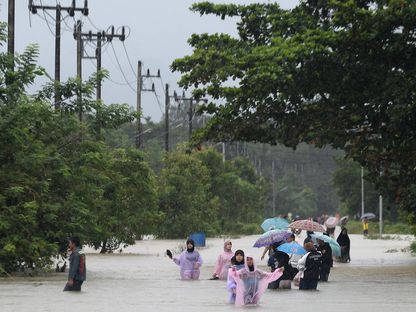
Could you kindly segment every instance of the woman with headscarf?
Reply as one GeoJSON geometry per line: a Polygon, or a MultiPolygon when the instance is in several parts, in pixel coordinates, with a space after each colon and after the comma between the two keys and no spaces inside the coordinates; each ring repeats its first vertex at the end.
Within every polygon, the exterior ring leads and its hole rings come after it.
{"type": "Polygon", "coordinates": [[[225,280],[227,279],[228,271],[231,266],[231,259],[234,255],[231,249],[232,249],[232,244],[230,240],[226,240],[224,243],[224,251],[218,256],[213,275],[212,279],[216,279],[225,280]]]}
{"type": "Polygon", "coordinates": [[[337,241],[341,248],[341,255],[340,260],[344,262],[349,262],[351,261],[350,256],[350,240],[349,238],[347,229],[344,227],[343,226],[342,230],[337,239],[337,241]]]}
{"type": "Polygon", "coordinates": [[[272,273],[268,273],[263,271],[256,268],[254,264],[254,258],[247,255],[245,263],[245,268],[238,270],[234,269],[234,268],[230,270],[229,274],[236,282],[236,296],[235,305],[237,306],[250,305],[257,304],[265,290],[266,290],[269,283],[279,278],[283,273],[284,268],[280,268],[276,270],[272,273]]]}
{"type": "Polygon", "coordinates": [[[200,272],[200,268],[203,262],[201,257],[198,251],[195,251],[195,244],[192,239],[188,239],[186,243],[187,249],[180,254],[179,257],[173,257],[171,252],[167,249],[167,254],[176,264],[180,266],[180,272],[182,280],[194,280],[199,279],[200,272]]]}
{"type": "Polygon", "coordinates": [[[244,268],[245,264],[244,257],[244,251],[240,250],[237,250],[231,260],[232,269],[231,267],[228,272],[227,283],[227,290],[229,294],[229,297],[228,302],[231,303],[235,303],[236,295],[236,287],[237,285],[235,279],[231,276],[230,272],[233,270],[239,270],[243,268],[244,268]]]}

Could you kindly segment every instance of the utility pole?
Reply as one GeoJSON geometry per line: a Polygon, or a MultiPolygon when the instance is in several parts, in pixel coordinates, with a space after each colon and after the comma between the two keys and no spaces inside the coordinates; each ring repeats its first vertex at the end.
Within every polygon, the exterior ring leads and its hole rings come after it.
{"type": "Polygon", "coordinates": [[[56,9],[56,13],[55,34],[55,87],[54,102],[55,110],[59,110],[60,108],[60,94],[59,89],[58,82],[60,82],[60,57],[61,35],[61,8],[59,4],[57,4],[56,9]]]}
{"type": "MultiPolygon", "coordinates": [[[[380,238],[382,238],[383,228],[383,197],[380,191],[379,200],[379,234],[380,238]]],[[[380,177],[382,176],[382,172],[380,169],[380,177]]]]}
{"type": "MultiPolygon", "coordinates": [[[[82,59],[83,47],[83,43],[81,39],[82,28],[82,24],[80,20],[78,20],[76,25],[76,29],[77,51],[77,74],[78,82],[81,87],[82,81],[82,59]]],[[[79,121],[82,121],[82,115],[83,111],[82,104],[82,97],[81,90],[78,90],[77,101],[77,102],[79,121]]]]}
{"type": "Polygon", "coordinates": [[[174,96],[175,101],[177,101],[181,100],[185,102],[185,101],[189,101],[188,120],[188,125],[189,129],[188,133],[189,141],[190,141],[192,137],[193,127],[193,115],[194,107],[193,109],[194,102],[195,100],[197,105],[200,101],[202,101],[206,103],[209,101],[207,99],[203,99],[191,97],[186,97],[184,91],[182,96],[178,96],[175,91],[174,96]]]}
{"type": "Polygon", "coordinates": [[[277,216],[276,215],[276,198],[275,181],[275,163],[273,159],[272,162],[272,199],[273,217],[277,216]]]}
{"type": "Polygon", "coordinates": [[[9,55],[12,55],[13,58],[12,67],[11,69],[14,70],[14,63],[15,43],[15,0],[9,0],[8,3],[8,50],[7,50],[9,55]]]}
{"type": "Polygon", "coordinates": [[[61,23],[62,11],[67,11],[70,17],[75,17],[75,12],[80,11],[84,16],[88,16],[89,12],[88,5],[88,1],[84,0],[84,7],[76,7],[76,1],[72,0],[72,5],[68,7],[63,7],[58,4],[55,6],[33,5],[33,0],[29,0],[29,4],[28,6],[29,10],[32,14],[36,14],[38,9],[45,10],[54,10],[56,14],[55,35],[55,90],[54,105],[56,110],[60,110],[60,102],[61,96],[59,91],[60,75],[60,56],[61,34],[61,23]]]}
{"type": "MultiPolygon", "coordinates": [[[[96,41],[96,46],[95,56],[92,57],[87,55],[87,56],[84,55],[84,51],[82,48],[81,55],[81,59],[96,59],[97,74],[101,70],[102,66],[102,50],[103,40],[105,39],[110,43],[114,38],[118,38],[122,42],[126,39],[125,34],[125,28],[126,27],[122,26],[121,34],[115,34],[114,29],[114,25],[111,28],[111,33],[106,33],[105,31],[101,31],[94,33],[91,31],[85,32],[81,32],[80,34],[82,46],[84,41],[96,41]]],[[[97,84],[96,93],[96,97],[97,101],[101,100],[101,79],[98,79],[97,84]]],[[[74,38],[77,39],[78,30],[75,26],[74,31],[74,38]]]]}
{"type": "Polygon", "coordinates": [[[165,86],[165,132],[166,130],[165,139],[165,150],[167,154],[169,151],[169,111],[170,103],[169,90],[169,86],[167,83],[165,86]]]}
{"type": "Polygon", "coordinates": [[[365,168],[361,167],[361,216],[363,216],[365,212],[364,201],[364,169],[365,168]]]}
{"type": "Polygon", "coordinates": [[[146,75],[142,75],[142,62],[138,60],[137,84],[136,95],[137,93],[136,104],[136,111],[141,115],[138,117],[137,124],[136,147],[137,148],[139,149],[141,147],[142,143],[141,139],[142,131],[141,117],[142,113],[141,96],[141,92],[144,91],[155,92],[155,87],[153,82],[152,85],[150,89],[147,89],[143,87],[143,79],[146,78],[160,78],[160,70],[158,70],[157,75],[151,75],[149,69],[147,69],[146,75]]]}
{"type": "Polygon", "coordinates": [[[192,96],[189,100],[189,132],[189,141],[190,141],[192,137],[193,127],[192,120],[193,122],[193,98],[192,96]]]}
{"type": "MultiPolygon", "coordinates": [[[[97,35],[97,44],[96,53],[97,69],[97,73],[101,70],[102,66],[102,36],[101,32],[99,32],[95,35],[97,35]]],[[[101,101],[101,78],[99,78],[97,82],[96,99],[97,101],[101,101]]]]}
{"type": "Polygon", "coordinates": [[[141,120],[142,110],[141,105],[141,101],[142,79],[142,62],[138,60],[137,79],[136,97],[137,95],[136,104],[136,111],[141,115],[138,117],[137,124],[137,131],[138,133],[136,137],[136,147],[139,149],[141,146],[141,137],[142,129],[141,120]]]}
{"type": "MultiPolygon", "coordinates": [[[[81,84],[82,80],[82,59],[96,59],[97,63],[97,72],[101,70],[102,60],[102,56],[101,52],[102,46],[102,42],[104,38],[110,42],[115,38],[117,38],[121,41],[125,41],[125,28],[123,25],[121,34],[115,34],[114,30],[114,26],[111,27],[111,33],[107,34],[105,31],[94,33],[91,31],[86,32],[82,32],[82,25],[80,21],[77,21],[77,23],[74,27],[73,37],[77,40],[77,77],[81,84]],[[86,56],[84,54],[84,41],[97,41],[97,46],[94,57],[86,56]]],[[[96,93],[96,97],[97,101],[101,100],[101,79],[98,79],[97,84],[96,93]]],[[[81,122],[82,118],[82,104],[81,93],[78,96],[79,119],[81,122]]]]}

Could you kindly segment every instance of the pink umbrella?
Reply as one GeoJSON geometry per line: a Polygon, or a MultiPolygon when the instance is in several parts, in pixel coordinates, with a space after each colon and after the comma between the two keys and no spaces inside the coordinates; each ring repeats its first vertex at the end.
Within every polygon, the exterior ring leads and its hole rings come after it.
{"type": "Polygon", "coordinates": [[[339,219],[335,217],[329,217],[325,222],[325,226],[328,228],[335,228],[338,223],[339,219]]]}
{"type": "Polygon", "coordinates": [[[324,227],[318,223],[311,220],[298,220],[289,224],[288,228],[295,229],[299,229],[309,231],[324,232],[326,231],[324,227]]]}

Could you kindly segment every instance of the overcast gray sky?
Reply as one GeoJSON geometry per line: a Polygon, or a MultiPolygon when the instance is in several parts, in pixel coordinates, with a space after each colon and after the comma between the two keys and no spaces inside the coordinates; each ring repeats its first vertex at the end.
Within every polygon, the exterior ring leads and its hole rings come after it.
{"type": "MultiPolygon", "coordinates": [[[[85,17],[77,13],[75,19],[81,19],[83,23],[83,31],[91,30],[96,32],[97,28],[106,30],[109,26],[114,25],[116,29],[123,25],[128,26],[131,31],[123,46],[122,42],[115,40],[104,48],[102,61],[103,67],[109,70],[111,80],[106,81],[103,85],[102,97],[107,104],[114,103],[127,103],[131,106],[136,107],[136,75],[137,61],[141,60],[144,65],[144,72],[148,67],[153,74],[160,68],[163,83],[169,83],[172,89],[179,90],[176,84],[180,74],[171,72],[169,67],[173,60],[187,55],[192,52],[187,42],[192,33],[209,33],[222,32],[232,34],[236,33],[235,21],[225,20],[212,16],[201,16],[189,11],[189,6],[198,1],[184,0],[88,0],[89,16],[85,17]],[[116,65],[118,59],[120,66],[116,65]]],[[[22,52],[29,43],[37,43],[40,48],[39,64],[45,68],[52,77],[54,73],[54,11],[43,12],[39,10],[37,15],[29,14],[28,7],[28,0],[16,0],[16,25],[15,44],[17,53],[22,52]]],[[[67,15],[62,26],[61,55],[61,80],[76,76],[76,43],[72,35],[74,20],[67,15]]],[[[151,116],[154,121],[159,121],[162,115],[162,109],[159,105],[154,94],[145,91],[142,96],[143,112],[145,116],[151,116]]],[[[83,60],[83,77],[85,78],[95,71],[95,60],[83,60]]],[[[72,0],[34,0],[34,4],[55,5],[59,2],[63,6],[70,6],[72,0]]],[[[161,80],[154,79],[157,93],[162,107],[164,103],[164,96],[161,80]]],[[[7,0],[0,0],[0,17],[2,21],[7,21],[7,0]]],[[[278,0],[282,8],[293,8],[298,0],[278,0]]],[[[232,3],[245,4],[257,2],[269,2],[246,0],[225,1],[211,0],[216,3],[232,3]]],[[[94,50],[92,46],[86,46],[86,52],[91,55],[94,50]]],[[[77,6],[83,6],[84,0],[76,0],[77,6]]],[[[151,81],[146,79],[149,83],[146,87],[150,87],[151,81]]]]}

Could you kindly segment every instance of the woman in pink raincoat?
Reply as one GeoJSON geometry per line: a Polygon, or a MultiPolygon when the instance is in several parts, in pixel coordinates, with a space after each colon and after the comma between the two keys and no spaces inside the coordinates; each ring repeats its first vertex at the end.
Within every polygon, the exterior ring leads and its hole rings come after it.
{"type": "Polygon", "coordinates": [[[198,251],[195,251],[195,244],[192,239],[188,239],[186,243],[187,247],[187,250],[182,252],[179,256],[172,257],[171,253],[168,249],[167,253],[170,258],[178,265],[180,266],[180,272],[182,280],[195,280],[199,279],[200,272],[200,268],[203,262],[201,257],[198,251]]]}
{"type": "Polygon", "coordinates": [[[269,283],[279,278],[283,273],[284,268],[278,268],[272,273],[268,273],[258,269],[255,266],[253,257],[247,255],[245,263],[245,268],[238,271],[236,270],[230,270],[229,274],[235,281],[237,285],[236,290],[236,296],[235,305],[240,306],[253,304],[257,304],[265,290],[266,290],[269,283]]]}
{"type": "Polygon", "coordinates": [[[228,271],[231,266],[231,259],[233,256],[232,248],[232,244],[230,240],[226,240],[224,243],[224,252],[221,253],[218,257],[215,267],[212,279],[216,279],[225,280],[227,279],[228,271]]]}

